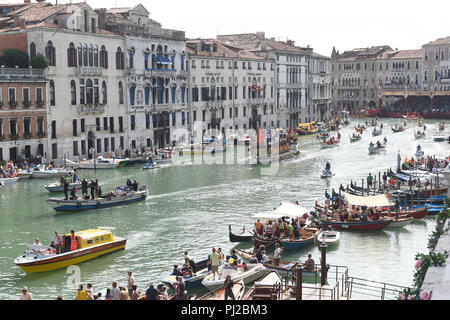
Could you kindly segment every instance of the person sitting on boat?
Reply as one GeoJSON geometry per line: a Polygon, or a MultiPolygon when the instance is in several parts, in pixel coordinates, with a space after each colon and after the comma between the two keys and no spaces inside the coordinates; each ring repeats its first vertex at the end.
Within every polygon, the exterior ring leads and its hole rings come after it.
{"type": "Polygon", "coordinates": [[[381,143],[378,139],[377,143],[377,147],[380,148],[382,144],[381,143]]]}
{"type": "Polygon", "coordinates": [[[72,191],[71,189],[71,196],[70,200],[76,200],[79,198],[76,196],[76,192],[78,191],[76,187],[73,187],[72,191]]]}
{"type": "Polygon", "coordinates": [[[375,147],[374,146],[373,142],[370,142],[369,147],[371,148],[375,147]]]}
{"type": "Polygon", "coordinates": [[[40,243],[39,238],[35,238],[35,242],[32,245],[32,249],[34,253],[39,254],[40,254],[42,248],[42,244],[40,243]]]}
{"type": "Polygon", "coordinates": [[[262,235],[263,235],[264,225],[260,222],[259,218],[255,224],[255,229],[257,234],[262,235]]]}
{"type": "Polygon", "coordinates": [[[183,274],[181,270],[179,269],[177,264],[175,264],[172,272],[172,275],[178,276],[182,276],[183,274]]]}
{"type": "Polygon", "coordinates": [[[190,258],[185,258],[185,262],[187,263],[190,268],[192,268],[193,272],[195,273],[197,270],[197,266],[195,262],[192,258],[188,257],[190,258]]]}

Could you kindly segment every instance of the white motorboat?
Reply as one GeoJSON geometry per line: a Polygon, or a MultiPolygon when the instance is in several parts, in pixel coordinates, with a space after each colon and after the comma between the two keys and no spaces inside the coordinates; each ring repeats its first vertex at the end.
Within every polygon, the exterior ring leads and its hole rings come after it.
{"type": "Polygon", "coordinates": [[[13,183],[18,181],[19,179],[19,177],[12,177],[10,178],[0,178],[0,183],[4,185],[5,184],[13,183]]]}
{"type": "Polygon", "coordinates": [[[254,281],[258,280],[270,271],[262,264],[248,264],[249,270],[244,272],[242,268],[235,269],[229,266],[224,266],[222,272],[219,272],[220,276],[219,279],[214,280],[214,274],[210,274],[202,280],[202,284],[207,287],[211,292],[223,286],[225,279],[229,274],[234,282],[238,282],[239,280],[243,280],[246,285],[254,281]]]}
{"type": "Polygon", "coordinates": [[[335,174],[330,171],[329,171],[325,169],[322,171],[321,178],[326,178],[334,176],[335,174]]]}
{"type": "Polygon", "coordinates": [[[340,233],[337,231],[333,230],[329,230],[327,231],[323,231],[318,235],[317,240],[319,243],[323,243],[323,242],[328,245],[333,244],[339,241],[340,237],[340,233]]]}
{"type": "Polygon", "coordinates": [[[94,159],[81,161],[79,163],[79,168],[82,169],[110,169],[119,167],[119,166],[121,162],[119,159],[116,159],[99,157],[94,161],[94,159]]]}
{"type": "Polygon", "coordinates": [[[19,169],[17,173],[18,173],[19,180],[20,179],[28,179],[32,177],[33,173],[31,169],[25,169],[27,170],[19,169]]]}
{"type": "Polygon", "coordinates": [[[153,162],[151,165],[149,162],[145,164],[143,168],[144,169],[148,169],[148,170],[160,168],[160,167],[157,162],[153,162]]]}
{"type": "Polygon", "coordinates": [[[400,218],[397,220],[393,219],[395,220],[389,224],[386,228],[399,228],[403,227],[408,224],[412,222],[415,219],[412,217],[406,217],[404,218],[400,218]]]}
{"type": "Polygon", "coordinates": [[[53,178],[58,177],[62,175],[65,176],[69,174],[73,174],[75,170],[63,168],[48,168],[46,169],[39,166],[40,167],[35,167],[32,172],[32,178],[53,178]]]}
{"type": "MultiPolygon", "coordinates": [[[[45,189],[50,192],[64,192],[64,185],[59,183],[52,183],[44,186],[45,189]]],[[[76,182],[78,183],[70,183],[68,187],[68,191],[70,191],[74,188],[80,189],[82,186],[81,182],[76,182]]]]}

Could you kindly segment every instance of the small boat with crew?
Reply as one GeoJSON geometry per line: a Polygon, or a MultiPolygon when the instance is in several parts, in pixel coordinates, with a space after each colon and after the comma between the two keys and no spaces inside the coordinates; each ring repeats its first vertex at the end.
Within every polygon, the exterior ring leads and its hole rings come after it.
{"type": "MultiPolygon", "coordinates": [[[[187,289],[192,289],[200,287],[205,276],[211,273],[211,269],[210,271],[207,264],[209,260],[208,258],[195,263],[195,270],[192,270],[192,276],[187,272],[185,264],[180,270],[183,275],[182,275],[186,290],[187,289]]],[[[173,284],[177,282],[177,275],[173,272],[163,275],[160,281],[169,287],[173,287],[173,284]]],[[[222,266],[220,266],[218,271],[222,271],[222,266]]]]}
{"type": "Polygon", "coordinates": [[[370,143],[368,148],[369,152],[369,154],[380,153],[378,152],[385,151],[386,149],[386,139],[383,143],[383,144],[379,141],[378,140],[376,144],[371,143],[373,142],[370,143]]]}
{"type": "Polygon", "coordinates": [[[329,178],[335,175],[331,170],[323,169],[321,174],[321,178],[329,178]]]}
{"type": "Polygon", "coordinates": [[[425,131],[421,131],[419,130],[416,132],[414,132],[415,139],[419,139],[425,137],[426,135],[425,131]]]}
{"type": "Polygon", "coordinates": [[[100,227],[96,229],[89,229],[66,234],[62,236],[61,253],[56,253],[55,248],[47,246],[44,246],[39,243],[28,245],[25,253],[15,259],[14,263],[27,273],[42,272],[52,271],[63,268],[96,258],[102,255],[124,249],[126,244],[127,239],[115,236],[111,231],[115,228],[105,227],[100,227]]]}
{"type": "MultiPolygon", "coordinates": [[[[51,193],[64,192],[64,185],[60,183],[50,183],[52,184],[48,184],[44,185],[44,188],[51,193]]],[[[68,187],[68,191],[72,191],[74,188],[79,189],[83,186],[82,185],[81,182],[78,182],[74,183],[70,183],[68,187]]]]}
{"type": "Polygon", "coordinates": [[[382,133],[382,129],[377,130],[375,127],[374,130],[372,132],[372,136],[377,136],[382,135],[383,131],[382,133]]]}
{"type": "Polygon", "coordinates": [[[352,137],[351,135],[350,137],[350,141],[351,143],[356,142],[360,140],[361,140],[362,136],[361,134],[353,133],[352,137]]]}
{"type": "Polygon", "coordinates": [[[252,231],[246,231],[244,225],[243,230],[241,233],[233,233],[231,229],[231,225],[229,225],[229,238],[230,242],[245,242],[252,241],[254,235],[252,231]]]}
{"type": "Polygon", "coordinates": [[[441,122],[439,125],[439,130],[441,131],[445,130],[445,122],[441,122]]]}
{"type": "Polygon", "coordinates": [[[237,282],[243,280],[244,284],[248,284],[254,281],[258,280],[270,271],[262,264],[247,264],[248,269],[249,270],[245,271],[242,265],[238,266],[234,266],[226,262],[221,272],[219,270],[219,277],[217,280],[215,277],[216,275],[212,273],[208,275],[202,280],[202,284],[206,287],[211,291],[217,290],[222,287],[227,276],[230,275],[233,282],[237,282]]]}
{"type": "Polygon", "coordinates": [[[338,134],[337,139],[333,136],[330,138],[322,140],[319,140],[320,146],[322,148],[330,148],[338,146],[340,141],[340,136],[341,138],[339,131],[338,134]]]}
{"type": "MultiPolygon", "coordinates": [[[[222,282],[223,286],[218,288],[213,291],[208,293],[197,299],[198,300],[219,300],[223,301],[225,298],[225,287],[222,282]]],[[[245,289],[245,284],[243,280],[240,280],[236,282],[235,283],[233,279],[234,284],[231,290],[232,290],[235,300],[241,300],[244,295],[245,289]]]]}
{"type": "Polygon", "coordinates": [[[70,174],[74,174],[74,170],[72,169],[60,168],[54,168],[50,166],[44,166],[38,165],[32,170],[32,174],[31,178],[51,178],[60,177],[61,175],[65,176],[70,174]]]}
{"type": "Polygon", "coordinates": [[[47,201],[50,206],[56,211],[61,211],[66,212],[96,209],[106,208],[115,206],[124,205],[139,201],[145,200],[148,195],[148,191],[145,185],[136,190],[132,187],[128,186],[123,186],[117,187],[114,191],[100,197],[93,199],[69,199],[67,200],[63,198],[49,198],[47,201]]]}
{"type": "Polygon", "coordinates": [[[78,163],[80,169],[111,169],[116,168],[120,166],[122,166],[129,162],[128,161],[128,157],[127,159],[123,159],[105,158],[101,156],[100,155],[97,159],[83,160],[78,163]]]}
{"type": "Polygon", "coordinates": [[[396,133],[399,132],[401,132],[405,130],[405,128],[404,127],[400,125],[400,126],[396,124],[395,127],[391,127],[391,130],[396,133]]]}
{"type": "Polygon", "coordinates": [[[306,227],[299,230],[300,236],[299,238],[284,238],[280,239],[280,242],[284,247],[287,251],[301,248],[314,243],[314,241],[319,234],[320,234],[321,230],[320,228],[310,227],[306,227]]]}

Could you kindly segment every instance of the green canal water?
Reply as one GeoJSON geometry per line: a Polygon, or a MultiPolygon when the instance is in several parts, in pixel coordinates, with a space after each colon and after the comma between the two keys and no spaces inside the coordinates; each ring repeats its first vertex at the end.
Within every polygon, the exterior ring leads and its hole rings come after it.
{"type": "MultiPolygon", "coordinates": [[[[340,130],[342,136],[340,146],[332,149],[321,149],[314,135],[299,138],[300,157],[280,164],[278,172],[270,176],[262,175],[259,168],[242,165],[188,164],[180,160],[156,170],[144,171],[139,165],[110,170],[79,170],[79,177],[99,178],[104,193],[125,182],[128,177],[150,187],[150,196],[144,201],[125,206],[84,212],[57,214],[45,201],[50,195],[42,186],[53,181],[37,179],[19,182],[4,187],[0,192],[0,283],[4,289],[0,291],[0,299],[18,299],[22,286],[27,286],[35,299],[54,299],[60,294],[65,299],[73,299],[75,294],[72,278],[74,274],[65,269],[39,274],[26,274],[13,263],[14,258],[22,254],[26,245],[38,236],[43,244],[49,244],[53,239],[54,231],[67,232],[101,226],[115,227],[115,234],[128,239],[125,250],[79,264],[81,283],[92,283],[95,292],[110,286],[113,280],[126,285],[128,270],[132,270],[139,288],[145,291],[151,281],[158,282],[162,275],[171,270],[173,264],[182,262],[185,249],[196,260],[205,259],[213,247],[221,247],[227,254],[235,245],[228,240],[228,224],[237,232],[245,225],[249,230],[254,222],[250,217],[255,213],[273,209],[282,201],[297,201],[312,211],[315,199],[323,201],[325,189],[338,188],[340,183],[347,185],[351,179],[361,182],[370,172],[375,175],[389,167],[395,168],[398,149],[403,156],[412,156],[419,140],[426,154],[449,155],[449,144],[432,141],[431,135],[415,141],[413,132],[417,127],[417,120],[409,120],[406,132],[392,133],[390,125],[400,121],[381,119],[388,141],[386,152],[378,155],[368,155],[368,143],[384,137],[373,137],[368,128],[360,142],[350,143],[349,136],[356,124],[370,119],[353,119],[351,124],[340,130]],[[336,175],[330,179],[320,179],[320,173],[328,159],[336,175]]],[[[342,231],[339,246],[328,249],[327,262],[334,265],[348,266],[351,276],[407,286],[411,285],[414,271],[414,257],[417,252],[426,252],[427,239],[435,224],[433,217],[420,221],[416,221],[402,229],[367,233],[342,231]]],[[[283,259],[296,260],[310,252],[318,263],[320,255],[318,244],[283,255],[283,259]]],[[[426,120],[428,134],[437,130],[438,121],[426,120]]],[[[251,248],[251,243],[240,244],[238,248],[251,248]]]]}

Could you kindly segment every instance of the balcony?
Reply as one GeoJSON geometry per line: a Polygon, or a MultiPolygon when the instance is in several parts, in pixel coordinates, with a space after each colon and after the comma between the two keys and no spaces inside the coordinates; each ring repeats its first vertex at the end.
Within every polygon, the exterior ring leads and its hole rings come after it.
{"type": "Polygon", "coordinates": [[[101,67],[80,66],[79,66],[78,69],[78,75],[81,76],[102,76],[102,72],[103,68],[101,67]]]}
{"type": "Polygon", "coordinates": [[[147,69],[144,71],[144,75],[148,77],[155,76],[168,76],[172,77],[176,75],[177,70],[173,69],[158,69],[154,68],[156,69],[147,69]]]}
{"type": "Polygon", "coordinates": [[[82,105],[78,106],[78,113],[83,115],[92,113],[93,114],[100,114],[105,112],[105,106],[103,105],[99,105],[82,105]]]}
{"type": "Polygon", "coordinates": [[[30,67],[28,68],[5,68],[3,65],[0,69],[0,79],[13,80],[19,80],[23,81],[32,80],[34,81],[39,80],[44,80],[46,79],[45,70],[43,69],[34,69],[30,67]]]}
{"type": "Polygon", "coordinates": [[[265,98],[249,98],[245,101],[247,101],[247,104],[254,105],[258,104],[259,105],[260,105],[265,103],[265,98]]]}

